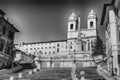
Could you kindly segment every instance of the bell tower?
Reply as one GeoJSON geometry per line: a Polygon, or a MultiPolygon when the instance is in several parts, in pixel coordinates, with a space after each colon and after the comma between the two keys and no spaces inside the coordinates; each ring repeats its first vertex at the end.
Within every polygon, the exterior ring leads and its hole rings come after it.
{"type": "Polygon", "coordinates": [[[78,38],[78,33],[79,35],[78,31],[79,33],[78,26],[78,21],[77,17],[74,12],[70,15],[70,16],[68,20],[68,33],[67,38],[78,38]]]}
{"type": "Polygon", "coordinates": [[[88,15],[87,22],[87,29],[96,29],[96,24],[97,26],[96,21],[97,23],[96,18],[96,13],[92,10],[91,10],[88,15]]]}

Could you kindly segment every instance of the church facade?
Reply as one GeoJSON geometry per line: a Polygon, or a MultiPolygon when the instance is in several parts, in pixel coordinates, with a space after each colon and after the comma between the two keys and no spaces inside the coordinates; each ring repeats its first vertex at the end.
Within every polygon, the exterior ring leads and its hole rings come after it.
{"type": "MultiPolygon", "coordinates": [[[[96,13],[92,10],[91,10],[88,15],[87,19],[86,23],[87,21],[87,28],[85,29],[81,29],[81,20],[80,16],[78,16],[73,12],[70,16],[68,20],[67,38],[68,39],[62,40],[51,41],[39,42],[28,43],[16,44],[15,46],[16,48],[21,50],[22,51],[26,52],[27,54],[38,55],[42,56],[43,57],[49,57],[47,56],[55,57],[67,55],[70,55],[68,56],[75,54],[75,57],[78,57],[86,60],[87,59],[92,59],[91,55],[92,51],[91,52],[92,47],[97,35],[97,29],[96,31],[97,25],[97,18],[96,13]]],[[[83,67],[90,66],[94,66],[94,62],[89,61],[85,63],[83,61],[83,67]]]]}

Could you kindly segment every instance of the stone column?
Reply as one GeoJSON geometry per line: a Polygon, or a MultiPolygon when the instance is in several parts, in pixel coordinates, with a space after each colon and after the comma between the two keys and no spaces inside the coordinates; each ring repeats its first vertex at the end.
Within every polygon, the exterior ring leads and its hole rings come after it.
{"type": "Polygon", "coordinates": [[[47,66],[48,67],[52,67],[52,64],[50,62],[46,62],[47,66]]]}
{"type": "Polygon", "coordinates": [[[110,64],[109,66],[110,62],[110,60],[109,62],[110,58],[108,58],[107,61],[107,70],[110,71],[110,64]]]}
{"type": "Polygon", "coordinates": [[[63,67],[64,67],[64,61],[62,62],[60,62],[60,66],[63,67]]]}

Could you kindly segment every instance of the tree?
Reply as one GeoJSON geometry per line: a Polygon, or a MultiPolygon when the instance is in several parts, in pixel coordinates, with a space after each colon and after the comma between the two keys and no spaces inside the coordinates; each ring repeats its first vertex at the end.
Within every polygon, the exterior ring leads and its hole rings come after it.
{"type": "Polygon", "coordinates": [[[105,46],[102,41],[99,37],[98,35],[97,38],[94,42],[92,48],[92,56],[93,58],[98,56],[101,55],[102,55],[103,59],[105,56],[105,46]]]}

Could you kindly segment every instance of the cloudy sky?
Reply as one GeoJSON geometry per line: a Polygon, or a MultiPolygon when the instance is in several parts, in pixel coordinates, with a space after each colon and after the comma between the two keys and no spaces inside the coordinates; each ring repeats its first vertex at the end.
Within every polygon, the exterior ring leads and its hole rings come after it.
{"type": "Polygon", "coordinates": [[[28,42],[45,41],[53,40],[66,39],[67,37],[67,21],[71,13],[74,11],[76,15],[80,14],[81,18],[82,28],[86,28],[87,26],[87,18],[88,14],[92,8],[95,11],[98,17],[98,22],[99,32],[102,39],[104,40],[104,34],[103,32],[104,28],[99,26],[99,23],[102,11],[103,5],[105,2],[109,2],[111,0],[4,0],[0,0],[0,8],[7,13],[7,15],[10,20],[15,26],[17,28],[20,30],[20,33],[17,33],[15,39],[15,43],[24,42],[28,42]]]}

